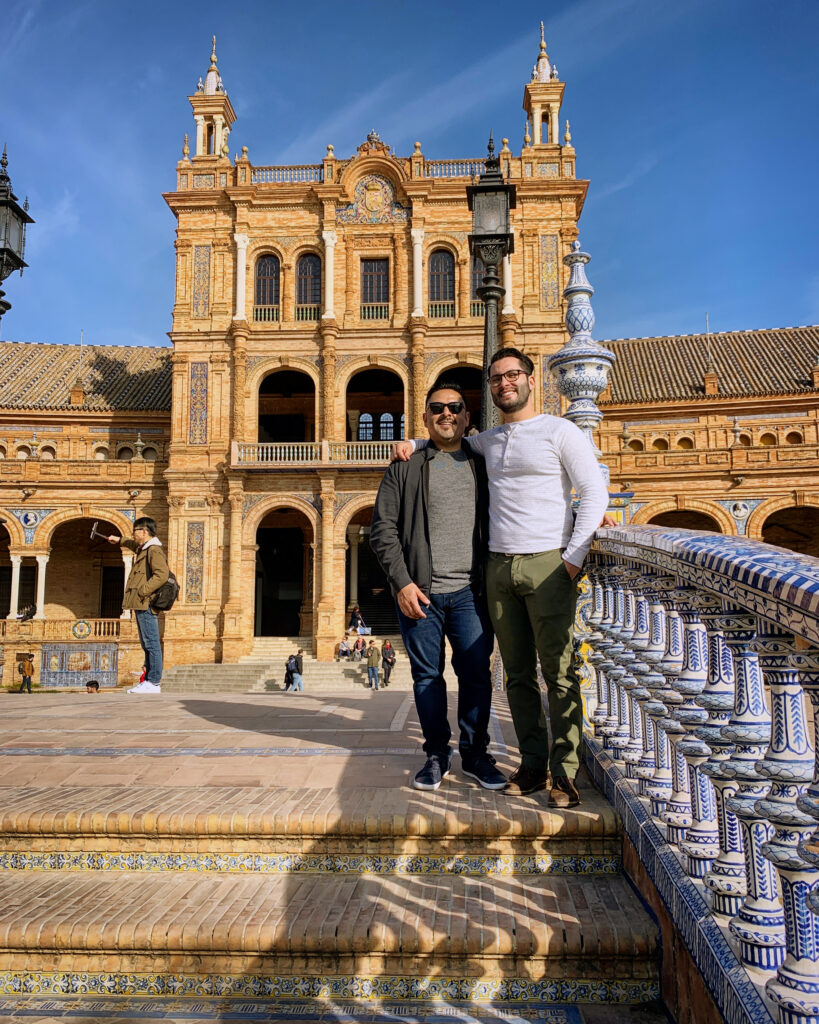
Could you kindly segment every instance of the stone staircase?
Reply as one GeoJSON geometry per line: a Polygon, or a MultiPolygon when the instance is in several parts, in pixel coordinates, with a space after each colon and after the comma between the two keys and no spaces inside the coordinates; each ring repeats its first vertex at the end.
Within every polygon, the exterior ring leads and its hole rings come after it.
{"type": "MultiPolygon", "coordinates": [[[[367,687],[366,662],[319,662],[310,652],[310,639],[297,637],[255,637],[252,651],[233,664],[205,665],[180,665],[167,669],[163,675],[162,692],[170,694],[195,693],[242,693],[282,691],[286,662],[289,655],[303,647],[303,678],[306,691],[335,692],[346,692],[367,687]]],[[[376,636],[378,648],[388,638],[396,650],[397,658],[390,680],[390,688],[397,690],[412,690],[412,680],[408,659],[400,636],[376,636]]]]}

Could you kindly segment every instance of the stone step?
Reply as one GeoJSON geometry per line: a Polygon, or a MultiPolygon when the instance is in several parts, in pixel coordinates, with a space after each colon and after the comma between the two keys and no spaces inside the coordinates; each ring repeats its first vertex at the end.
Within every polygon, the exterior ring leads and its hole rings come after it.
{"type": "Polygon", "coordinates": [[[222,975],[228,988],[234,979],[375,977],[411,981],[443,976],[466,988],[489,984],[522,982],[535,997],[545,991],[545,981],[573,978],[603,985],[655,984],[657,976],[658,931],[623,877],[508,876],[502,880],[454,875],[383,876],[322,874],[291,876],[121,872],[74,872],[0,871],[0,977],[57,973],[96,974],[101,970],[116,983],[131,974],[178,979],[222,975]]]}
{"type": "MultiPolygon", "coordinates": [[[[284,687],[285,657],[278,660],[246,661],[240,664],[212,665],[178,665],[166,670],[162,680],[162,692],[169,694],[178,694],[190,692],[236,693],[281,691],[284,687]]],[[[305,687],[325,691],[340,691],[360,689],[367,686],[366,663],[320,662],[312,658],[304,657],[303,678],[305,687]]],[[[409,662],[405,659],[398,659],[390,679],[390,686],[397,690],[407,690],[413,688],[409,662]]]]}

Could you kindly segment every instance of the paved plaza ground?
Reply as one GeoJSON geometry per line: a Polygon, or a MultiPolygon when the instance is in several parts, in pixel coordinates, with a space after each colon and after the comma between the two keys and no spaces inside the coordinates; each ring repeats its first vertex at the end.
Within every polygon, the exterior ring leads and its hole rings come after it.
{"type": "MultiPolygon", "coordinates": [[[[197,899],[197,886],[210,885],[210,903],[223,885],[225,900],[238,898],[240,863],[230,860],[223,875],[208,874],[203,858],[218,855],[221,841],[227,859],[246,837],[264,832],[304,836],[332,828],[351,835],[350,853],[360,857],[383,852],[379,838],[415,835],[414,851],[434,856],[438,834],[441,854],[453,854],[452,835],[495,834],[550,835],[559,854],[561,836],[617,837],[617,825],[612,808],[580,773],[581,807],[560,813],[549,809],[545,792],[523,798],[485,791],[461,773],[458,757],[438,793],[426,794],[411,789],[411,777],[423,762],[422,741],[410,693],[387,690],[349,694],[282,693],[217,696],[137,696],[121,692],[0,695],[0,826],[6,839],[0,866],[18,906],[0,913],[0,933],[10,935],[17,917],[37,914],[38,901],[53,895],[46,867],[60,867],[74,886],[66,899],[83,902],[84,908],[130,921],[128,876],[99,870],[126,856],[117,842],[164,833],[182,837],[172,849],[144,838],[126,854],[142,851],[141,867],[154,871],[161,901],[165,882],[174,884],[173,898],[197,899]],[[36,835],[48,836],[34,854],[25,845],[36,835]],[[171,855],[186,868],[168,879],[171,855]]],[[[302,1005],[284,1000],[137,998],[110,1000],[97,996],[50,1000],[35,992],[30,996],[0,996],[0,1021],[250,1021],[535,1020],[550,1024],[653,1024],[666,1019],[648,1007],[526,1004],[519,1009],[430,1004],[420,1017],[417,1003],[316,1000],[302,1005]]],[[[496,691],[490,730],[493,752],[505,773],[517,766],[517,750],[505,695],[496,691]]],[[[268,893],[284,885],[275,868],[257,863],[252,870],[271,870],[268,893]]],[[[553,883],[570,900],[572,882],[553,883]]],[[[314,901],[324,899],[317,874],[314,901]]],[[[614,906],[612,928],[629,926],[618,920],[614,906]]],[[[455,722],[454,699],[451,695],[450,722],[455,722]]]]}

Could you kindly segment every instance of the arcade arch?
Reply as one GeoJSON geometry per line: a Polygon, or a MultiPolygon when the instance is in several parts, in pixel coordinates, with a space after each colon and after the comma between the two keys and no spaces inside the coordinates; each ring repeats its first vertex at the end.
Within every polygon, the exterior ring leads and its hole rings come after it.
{"type": "Polygon", "coordinates": [[[676,529],[687,529],[721,533],[720,525],[711,516],[699,511],[687,509],[682,509],[658,513],[647,522],[651,525],[667,526],[676,529]]]}
{"type": "Polygon", "coordinates": [[[366,624],[376,635],[395,634],[399,631],[394,599],[386,577],[369,545],[369,537],[373,511],[372,503],[351,514],[345,530],[347,542],[345,562],[346,592],[346,613],[348,621],[350,610],[358,604],[366,624]]]}
{"type": "Polygon", "coordinates": [[[346,437],[348,441],[391,440],[404,438],[406,429],[404,389],[403,381],[399,375],[390,370],[381,368],[368,368],[355,372],[349,379],[346,390],[346,437]]]}
{"type": "MultiPolygon", "coordinates": [[[[46,619],[117,618],[122,615],[122,601],[126,576],[125,557],[130,563],[131,553],[96,537],[92,539],[90,533],[94,518],[76,517],[64,521],[54,526],[50,536],[50,554],[42,564],[42,571],[46,573],[44,583],[44,611],[46,619]]],[[[121,534],[121,527],[112,520],[98,519],[98,531],[103,534],[121,534]]]]}
{"type": "Polygon", "coordinates": [[[254,636],[310,636],[313,628],[313,560],[312,556],[315,534],[310,517],[302,510],[286,504],[266,510],[255,529],[256,551],[254,581],[254,636]]]}
{"type": "Polygon", "coordinates": [[[786,548],[797,553],[819,557],[819,508],[808,506],[791,506],[772,511],[764,521],[761,528],[761,538],[763,542],[786,548]]]}
{"type": "Polygon", "coordinates": [[[261,380],[258,389],[258,439],[259,443],[311,442],[316,440],[316,388],[313,380],[305,371],[283,368],[272,371],[261,380]]]}

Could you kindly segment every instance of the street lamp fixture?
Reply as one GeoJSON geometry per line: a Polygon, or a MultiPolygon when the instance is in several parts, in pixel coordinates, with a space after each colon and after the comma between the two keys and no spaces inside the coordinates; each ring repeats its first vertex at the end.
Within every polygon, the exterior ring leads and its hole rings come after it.
{"type": "Polygon", "coordinates": [[[487,375],[490,360],[498,348],[498,306],[506,291],[500,284],[498,268],[504,257],[514,251],[514,242],[510,227],[509,211],[516,206],[516,188],[504,181],[500,168],[500,160],[495,156],[493,139],[490,133],[485,170],[476,183],[466,188],[468,206],[473,215],[472,232],[469,237],[470,254],[478,256],[484,266],[483,284],[476,292],[484,304],[484,349],[483,354],[484,372],[482,388],[481,430],[486,429],[497,422],[497,415],[493,404],[487,375]]]}
{"type": "MultiPolygon", "coordinates": [[[[5,146],[0,160],[0,285],[12,273],[19,270],[20,274],[27,265],[24,260],[26,226],[34,222],[28,213],[28,199],[21,208],[12,190],[11,182],[7,172],[8,159],[5,146]]],[[[11,308],[11,304],[3,298],[4,292],[0,288],[0,318],[11,308]]]]}

